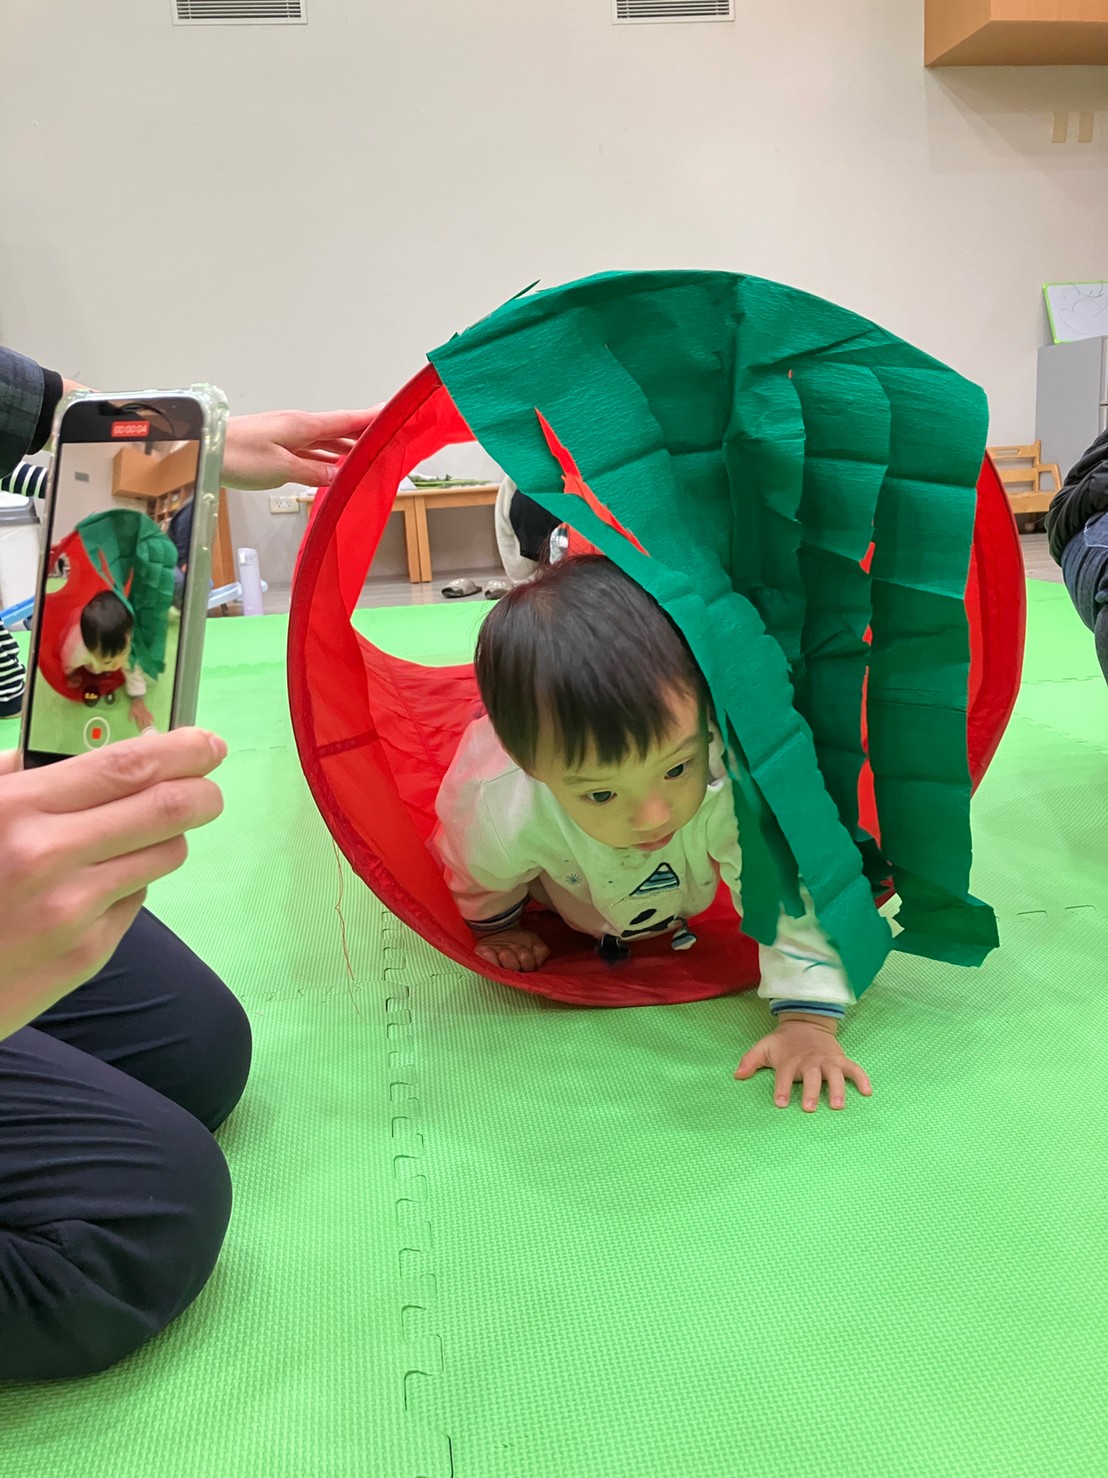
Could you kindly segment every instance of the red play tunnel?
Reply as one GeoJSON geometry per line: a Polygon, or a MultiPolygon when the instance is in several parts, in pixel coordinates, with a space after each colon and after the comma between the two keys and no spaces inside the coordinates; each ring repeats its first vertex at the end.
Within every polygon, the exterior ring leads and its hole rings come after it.
{"type": "MultiPolygon", "coordinates": [[[[434,826],[435,794],[464,729],[479,708],[472,667],[427,668],[384,653],[355,631],[350,621],[402,478],[444,446],[473,439],[434,369],[428,365],[387,405],[347,459],[335,483],[318,498],[296,571],[289,632],[289,683],[293,725],[302,764],[320,811],[351,865],[390,910],[443,953],[493,979],[559,1000],[586,1005],[636,1005],[697,1000],[752,986],[758,979],[756,946],[739,934],[727,890],[696,925],[697,948],[675,955],[666,939],[636,947],[630,962],[614,970],[595,957],[591,942],[548,917],[538,926],[555,949],[548,967],[530,976],[501,971],[476,958],[471,936],[426,845],[434,826]]],[[[972,645],[968,737],[970,767],[975,785],[985,773],[1006,725],[1017,695],[1025,628],[1025,586],[1017,533],[1002,486],[988,461],[980,477],[972,561],[966,599],[972,645]]],[[[861,788],[862,823],[873,832],[879,830],[867,770],[861,788]]]]}

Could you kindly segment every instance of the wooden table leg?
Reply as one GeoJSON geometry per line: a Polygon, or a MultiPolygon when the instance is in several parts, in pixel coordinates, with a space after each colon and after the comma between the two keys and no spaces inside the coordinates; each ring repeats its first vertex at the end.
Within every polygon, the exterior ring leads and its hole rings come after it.
{"type": "Polygon", "coordinates": [[[405,549],[410,583],[418,583],[423,580],[418,515],[412,499],[404,498],[399,501],[403,517],[405,549]]]}
{"type": "Polygon", "coordinates": [[[433,579],[429,542],[429,530],[428,526],[426,502],[424,498],[418,497],[412,500],[416,506],[416,513],[420,568],[419,580],[424,583],[429,582],[433,579]]]}
{"type": "Polygon", "coordinates": [[[217,588],[223,585],[234,583],[238,578],[229,520],[226,489],[220,488],[216,523],[212,541],[211,576],[214,584],[217,588]]]}

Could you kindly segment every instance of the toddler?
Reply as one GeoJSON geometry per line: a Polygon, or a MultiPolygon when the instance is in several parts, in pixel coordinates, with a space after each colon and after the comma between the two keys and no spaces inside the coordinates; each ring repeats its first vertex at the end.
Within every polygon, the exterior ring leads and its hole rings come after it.
{"type": "Polygon", "coordinates": [[[145,676],[131,654],[135,619],[123,600],[112,591],[104,590],[92,598],[84,607],[62,642],[62,660],[70,685],[80,686],[82,671],[97,675],[124,670],[124,685],[130,701],[131,718],[141,732],[154,726],[154,719],[145,702],[147,687],[145,676]]]}
{"type": "MultiPolygon", "coordinates": [[[[712,903],[722,875],[739,907],[740,850],[733,802],[704,680],[683,638],[658,604],[616,566],[600,556],[580,556],[549,567],[502,599],[484,622],[477,647],[476,674],[487,715],[470,725],[439,791],[434,846],[461,914],[479,939],[477,954],[505,969],[540,970],[550,950],[521,920],[528,898],[556,911],[572,928],[597,939],[600,954],[615,964],[642,938],[668,936],[674,949],[696,947],[688,922],[712,903]]],[[[787,1106],[793,1081],[803,1082],[802,1107],[815,1110],[825,1080],[832,1108],[844,1107],[846,1076],[868,1095],[869,1079],[838,1047],[837,1027],[854,997],[835,953],[811,915],[799,920],[782,916],[774,947],[761,947],[761,996],[767,999],[777,1027],[745,1054],[735,1076],[746,1079],[763,1067],[775,1069],[775,1103],[787,1106]]]]}

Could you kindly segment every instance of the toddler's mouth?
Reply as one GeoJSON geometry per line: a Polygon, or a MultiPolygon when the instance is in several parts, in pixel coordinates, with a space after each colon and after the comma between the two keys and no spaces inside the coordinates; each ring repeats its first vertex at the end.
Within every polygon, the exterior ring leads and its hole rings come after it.
{"type": "Polygon", "coordinates": [[[649,852],[659,850],[665,847],[672,840],[674,833],[670,833],[651,842],[638,843],[634,844],[636,850],[649,852]]]}

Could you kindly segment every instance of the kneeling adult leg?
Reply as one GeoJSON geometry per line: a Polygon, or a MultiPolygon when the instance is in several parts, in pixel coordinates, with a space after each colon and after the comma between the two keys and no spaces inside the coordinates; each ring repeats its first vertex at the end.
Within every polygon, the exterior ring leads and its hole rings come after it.
{"type": "Polygon", "coordinates": [[[1097,655],[1104,677],[1108,682],[1108,512],[1093,517],[1068,543],[1062,553],[1062,568],[1065,581],[1074,605],[1085,624],[1093,631],[1097,655]]]}
{"type": "Polygon", "coordinates": [[[156,917],[143,909],[108,964],[91,982],[63,999],[33,1022],[35,1028],[93,1055],[146,1084],[190,1112],[212,1131],[229,1116],[243,1092],[250,1068],[252,1045],[249,1023],[241,1004],[217,975],[156,917]]]}
{"type": "Polygon", "coordinates": [[[250,1036],[244,1013],[222,983],[152,916],[142,915],[105,971],[0,1047],[0,1352],[0,1379],[33,1380],[76,1376],[102,1369],[139,1347],[187,1307],[207,1281],[221,1247],[230,1212],[231,1190],[225,1159],[205,1126],[219,1124],[239,1098],[249,1065],[250,1036]]]}

